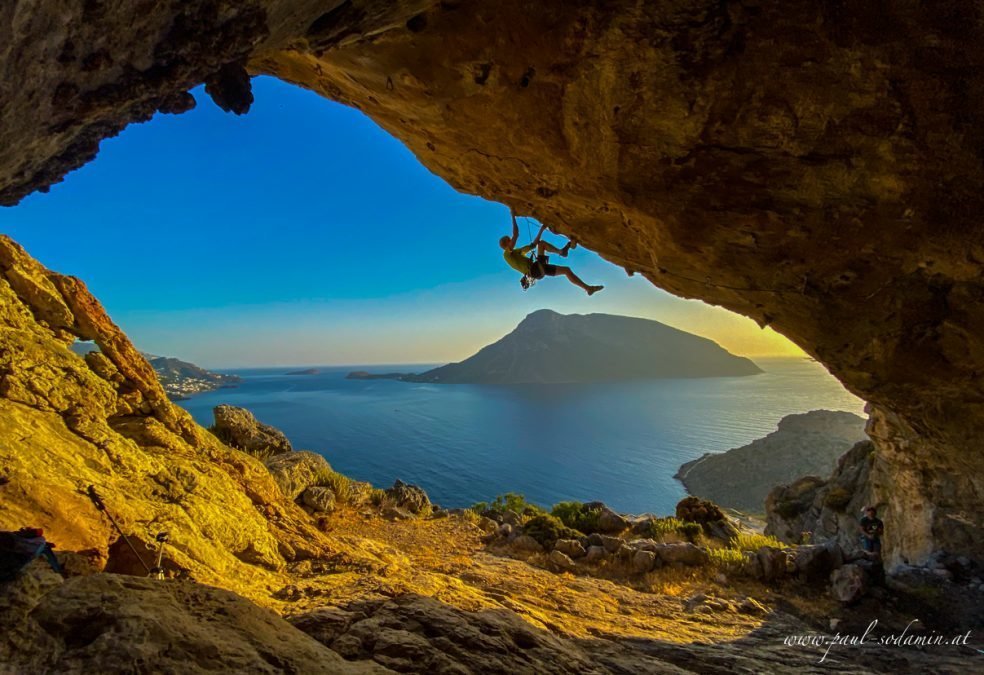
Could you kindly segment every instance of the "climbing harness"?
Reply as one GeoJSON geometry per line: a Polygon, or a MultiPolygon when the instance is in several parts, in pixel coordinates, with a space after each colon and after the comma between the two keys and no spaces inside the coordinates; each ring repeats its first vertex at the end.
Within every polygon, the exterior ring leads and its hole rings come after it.
{"type": "MultiPolygon", "coordinates": [[[[548,264],[548,256],[545,255],[539,256],[537,254],[535,245],[529,254],[530,272],[519,279],[524,292],[535,286],[535,282],[545,277],[545,270],[544,265],[548,264]]],[[[532,242],[533,240],[530,224],[530,218],[524,217],[527,229],[528,241],[532,242]]]]}
{"type": "Polygon", "coordinates": [[[530,272],[522,277],[520,282],[524,290],[528,290],[539,280],[545,277],[545,267],[549,262],[549,257],[546,255],[537,255],[534,249],[529,256],[530,268],[530,272]]]}

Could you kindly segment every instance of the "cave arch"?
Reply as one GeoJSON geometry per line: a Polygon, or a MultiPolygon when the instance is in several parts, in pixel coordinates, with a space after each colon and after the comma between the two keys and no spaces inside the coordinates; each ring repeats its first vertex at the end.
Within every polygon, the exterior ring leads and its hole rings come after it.
{"type": "Polygon", "coordinates": [[[888,550],[892,561],[921,562],[939,547],[984,559],[984,457],[976,442],[984,430],[982,232],[984,205],[984,30],[979,3],[958,0],[924,8],[900,1],[840,4],[684,0],[664,3],[489,0],[320,0],[229,3],[207,0],[150,7],[89,1],[68,9],[54,3],[9,2],[0,12],[3,114],[0,128],[0,203],[12,204],[94,157],[100,140],[158,112],[180,113],[193,104],[186,91],[203,81],[218,104],[238,114],[249,108],[248,72],[269,74],[362,109],[457,189],[507,203],[672,293],[722,306],[779,330],[828,367],[851,391],[872,403],[870,432],[878,448],[871,476],[873,497],[888,506],[888,550]]]}

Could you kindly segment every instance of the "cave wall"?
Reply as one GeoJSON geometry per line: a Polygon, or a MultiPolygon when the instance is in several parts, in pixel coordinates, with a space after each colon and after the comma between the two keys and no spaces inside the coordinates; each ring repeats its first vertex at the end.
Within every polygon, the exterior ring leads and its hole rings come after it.
{"type": "Polygon", "coordinates": [[[506,203],[675,294],[720,305],[778,329],[827,366],[850,390],[873,404],[876,451],[873,492],[887,509],[889,557],[917,562],[939,546],[984,558],[984,458],[976,443],[984,428],[981,212],[984,208],[984,19],[980,5],[972,0],[848,2],[719,1],[399,0],[122,3],[19,2],[0,7],[3,118],[0,128],[0,203],[12,204],[94,156],[100,139],[156,112],[181,112],[191,105],[186,89],[203,81],[218,104],[241,114],[251,102],[245,71],[274,75],[362,110],[407,145],[423,163],[458,189],[506,203]]]}

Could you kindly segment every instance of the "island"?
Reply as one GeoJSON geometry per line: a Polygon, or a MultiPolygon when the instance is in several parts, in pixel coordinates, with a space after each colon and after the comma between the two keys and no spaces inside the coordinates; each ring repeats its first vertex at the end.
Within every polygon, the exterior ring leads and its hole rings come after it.
{"type": "Polygon", "coordinates": [[[564,315],[544,308],[530,314],[509,334],[463,361],[442,366],[419,374],[405,373],[372,374],[364,371],[349,373],[348,379],[395,379],[411,382],[467,384],[555,384],[647,379],[720,377],[738,377],[760,374],[762,370],[749,359],[732,354],[711,340],[647,319],[606,314],[564,315]]]}
{"type": "Polygon", "coordinates": [[[417,376],[410,373],[380,373],[376,374],[365,371],[353,371],[347,374],[346,379],[359,380],[375,380],[379,379],[398,380],[404,380],[417,376]]]}
{"type": "Polygon", "coordinates": [[[320,374],[320,369],[316,368],[309,368],[305,369],[292,371],[285,373],[286,375],[297,376],[307,376],[320,374]]]}

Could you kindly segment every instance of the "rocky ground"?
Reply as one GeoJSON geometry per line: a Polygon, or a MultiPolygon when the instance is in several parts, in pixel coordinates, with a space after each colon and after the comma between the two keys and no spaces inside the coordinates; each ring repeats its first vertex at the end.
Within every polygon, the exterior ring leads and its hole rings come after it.
{"type": "Polygon", "coordinates": [[[823,589],[790,581],[773,585],[747,580],[721,578],[710,568],[662,569],[632,578],[616,580],[552,571],[542,555],[522,560],[489,552],[484,533],[472,518],[457,516],[429,519],[388,520],[373,512],[342,508],[333,512],[327,531],[342,559],[302,561],[291,565],[261,607],[227,591],[178,580],[156,581],[129,576],[97,574],[62,581],[39,564],[15,583],[3,586],[4,636],[0,657],[10,672],[35,672],[42,669],[113,672],[142,668],[159,672],[202,672],[219,669],[241,672],[370,672],[376,666],[398,672],[441,673],[553,673],[914,672],[962,673],[975,662],[971,650],[952,648],[834,647],[822,665],[824,646],[796,647],[783,643],[789,636],[862,632],[873,618],[880,619],[879,633],[901,630],[919,608],[903,597],[887,593],[849,608],[829,597],[823,589]]]}

